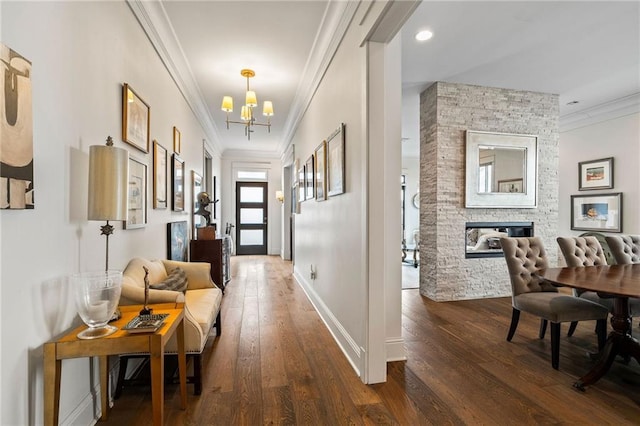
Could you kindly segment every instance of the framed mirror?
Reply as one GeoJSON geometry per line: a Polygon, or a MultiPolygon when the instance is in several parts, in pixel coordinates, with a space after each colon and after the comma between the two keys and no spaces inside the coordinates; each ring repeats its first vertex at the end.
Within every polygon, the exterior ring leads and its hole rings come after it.
{"type": "Polygon", "coordinates": [[[466,185],[465,208],[537,208],[537,136],[531,135],[509,134],[466,130],[466,185]]]}

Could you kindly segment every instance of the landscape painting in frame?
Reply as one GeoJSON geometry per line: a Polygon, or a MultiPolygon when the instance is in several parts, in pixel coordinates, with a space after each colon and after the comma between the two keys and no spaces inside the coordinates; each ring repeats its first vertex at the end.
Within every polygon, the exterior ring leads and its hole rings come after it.
{"type": "Polygon", "coordinates": [[[610,193],[612,194],[584,195],[571,195],[571,230],[591,231],[622,232],[622,193],[610,193]]]}
{"type": "Polygon", "coordinates": [[[31,62],[4,44],[0,43],[0,59],[2,63],[2,78],[0,110],[1,117],[0,122],[0,209],[34,209],[33,160],[33,126],[31,72],[31,62]]]}
{"type": "Polygon", "coordinates": [[[167,246],[168,250],[167,257],[169,260],[184,261],[188,261],[188,221],[178,221],[176,222],[171,222],[167,224],[167,246]]]}

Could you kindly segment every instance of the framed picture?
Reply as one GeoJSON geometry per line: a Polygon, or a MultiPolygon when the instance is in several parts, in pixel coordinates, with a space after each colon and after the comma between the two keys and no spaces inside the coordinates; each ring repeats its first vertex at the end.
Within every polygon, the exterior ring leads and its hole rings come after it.
{"type": "Polygon", "coordinates": [[[181,133],[178,129],[178,128],[174,126],[173,129],[173,148],[174,152],[180,154],[181,152],[181,133]]]}
{"type": "Polygon", "coordinates": [[[0,209],[34,209],[34,161],[32,87],[32,65],[30,61],[0,41],[0,60],[4,82],[0,88],[0,95],[2,106],[0,116],[0,150],[1,156],[0,177],[0,209]]]}
{"type": "Polygon", "coordinates": [[[595,231],[616,232],[622,232],[622,193],[609,193],[611,194],[586,195],[571,195],[571,230],[595,231]]]}
{"type": "Polygon", "coordinates": [[[498,183],[498,193],[523,193],[523,181],[522,177],[517,179],[513,179],[499,180],[498,183]]]}
{"type": "Polygon", "coordinates": [[[172,207],[172,211],[184,211],[184,190],[185,168],[184,162],[175,152],[172,156],[172,194],[173,192],[172,207]]]}
{"type": "Polygon", "coordinates": [[[153,185],[153,194],[154,198],[153,205],[154,209],[167,209],[167,150],[154,140],[153,143],[153,170],[154,174],[153,185]]]}
{"type": "Polygon", "coordinates": [[[327,139],[327,196],[333,196],[345,193],[345,125],[342,123],[327,139]]]}
{"type": "Polygon", "coordinates": [[[171,222],[167,224],[167,257],[169,260],[184,261],[188,261],[188,221],[179,221],[177,222],[171,222]]]}
{"type": "Polygon", "coordinates": [[[305,165],[303,164],[301,165],[300,165],[297,174],[298,172],[298,177],[297,179],[298,183],[297,187],[298,191],[298,198],[300,202],[305,201],[306,197],[305,170],[305,165]]]}
{"type": "Polygon", "coordinates": [[[198,198],[198,194],[203,191],[203,179],[201,175],[196,172],[197,171],[191,170],[192,186],[192,222],[193,226],[192,233],[192,238],[196,240],[196,228],[206,226],[206,221],[205,217],[199,214],[196,214],[199,208],[198,198]]]}
{"type": "Polygon", "coordinates": [[[126,82],[123,86],[123,97],[122,101],[123,105],[122,134],[123,141],[125,141],[143,152],[148,153],[149,149],[150,117],[150,108],[126,82]]]}
{"type": "Polygon", "coordinates": [[[142,163],[129,156],[128,200],[127,220],[125,222],[125,229],[131,229],[144,227],[147,222],[147,165],[142,163]]]}
{"type": "Polygon", "coordinates": [[[613,175],[614,171],[613,166],[613,157],[583,162],[578,163],[579,181],[579,191],[589,190],[612,189],[614,184],[613,181],[613,175]]]}
{"type": "Polygon", "coordinates": [[[293,168],[294,178],[292,179],[291,194],[291,213],[296,214],[300,213],[300,198],[299,188],[299,160],[295,159],[293,168]],[[296,177],[295,173],[298,173],[296,177]]]}
{"type": "Polygon", "coordinates": [[[305,164],[305,199],[308,200],[313,199],[315,195],[314,192],[314,155],[312,154],[307,160],[305,164]]]}
{"type": "Polygon", "coordinates": [[[322,201],[326,200],[327,196],[326,183],[326,148],[327,146],[326,141],[322,141],[322,143],[316,148],[314,157],[315,161],[315,197],[316,201],[322,201]]]}

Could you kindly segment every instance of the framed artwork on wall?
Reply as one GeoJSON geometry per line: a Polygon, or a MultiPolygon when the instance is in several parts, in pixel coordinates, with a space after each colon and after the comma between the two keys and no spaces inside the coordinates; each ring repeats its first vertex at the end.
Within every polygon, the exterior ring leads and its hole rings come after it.
{"type": "Polygon", "coordinates": [[[316,201],[322,201],[326,200],[327,196],[326,183],[326,141],[322,141],[322,143],[316,148],[314,157],[315,161],[314,167],[315,171],[315,197],[316,201]]]}
{"type": "Polygon", "coordinates": [[[327,196],[333,196],[345,193],[345,125],[342,123],[327,139],[327,196]]]}
{"type": "Polygon", "coordinates": [[[314,192],[314,155],[312,154],[307,160],[305,164],[305,199],[308,200],[313,199],[315,195],[314,192]]]}
{"type": "Polygon", "coordinates": [[[300,164],[297,172],[298,176],[297,179],[298,183],[297,187],[298,191],[298,198],[300,202],[305,201],[306,197],[305,170],[305,164],[300,164]]]}
{"type": "Polygon", "coordinates": [[[123,86],[122,107],[122,139],[126,142],[143,152],[148,153],[149,149],[150,117],[150,108],[126,82],[123,86]]]}
{"type": "Polygon", "coordinates": [[[128,200],[127,220],[125,222],[125,229],[131,229],[144,227],[147,222],[147,165],[129,156],[128,200]]]}
{"type": "Polygon", "coordinates": [[[188,261],[188,221],[179,221],[167,223],[167,259],[179,261],[188,261]]]}
{"type": "Polygon", "coordinates": [[[608,194],[586,195],[571,195],[571,230],[587,231],[622,232],[622,193],[612,193],[608,194]]]}
{"type": "Polygon", "coordinates": [[[4,84],[0,86],[0,96],[2,104],[2,112],[0,116],[0,149],[2,165],[0,169],[0,209],[34,209],[33,128],[32,93],[31,72],[32,66],[31,62],[4,44],[0,42],[0,60],[3,64],[4,84]]]}
{"type": "Polygon", "coordinates": [[[202,215],[196,214],[199,208],[198,198],[198,194],[203,191],[203,179],[201,175],[196,172],[197,171],[191,170],[192,186],[192,229],[192,238],[196,240],[196,228],[206,226],[206,219],[202,215]]]}
{"type": "Polygon", "coordinates": [[[184,191],[185,169],[184,161],[175,153],[172,156],[172,209],[174,211],[184,211],[184,191]]]}
{"type": "Polygon", "coordinates": [[[154,140],[153,143],[153,161],[154,159],[153,168],[154,175],[153,186],[153,194],[154,198],[153,205],[154,209],[167,209],[167,150],[154,140]]]}
{"type": "Polygon", "coordinates": [[[175,153],[180,154],[181,152],[181,133],[178,128],[175,125],[173,128],[173,149],[175,153]]]}
{"type": "Polygon", "coordinates": [[[613,157],[581,162],[578,163],[579,172],[579,191],[589,190],[612,189],[614,185],[613,180],[613,175],[614,171],[613,166],[613,157]]]}

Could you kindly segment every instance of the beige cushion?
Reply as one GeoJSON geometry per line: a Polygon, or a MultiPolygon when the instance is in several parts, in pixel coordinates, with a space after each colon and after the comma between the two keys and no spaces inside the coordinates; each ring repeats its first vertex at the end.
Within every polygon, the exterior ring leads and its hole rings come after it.
{"type": "Polygon", "coordinates": [[[535,315],[553,322],[564,322],[588,320],[606,318],[609,311],[606,307],[582,298],[550,292],[538,292],[534,293],[527,293],[514,297],[513,301],[515,308],[535,315]]]}
{"type": "Polygon", "coordinates": [[[211,278],[210,271],[211,265],[207,262],[186,262],[167,260],[161,260],[168,274],[169,273],[178,266],[184,270],[187,276],[189,290],[217,287],[211,278]]]}

